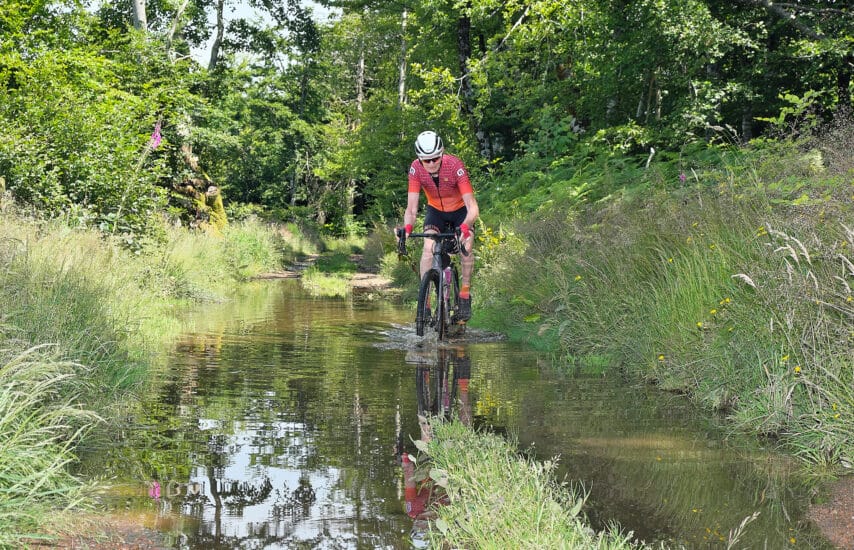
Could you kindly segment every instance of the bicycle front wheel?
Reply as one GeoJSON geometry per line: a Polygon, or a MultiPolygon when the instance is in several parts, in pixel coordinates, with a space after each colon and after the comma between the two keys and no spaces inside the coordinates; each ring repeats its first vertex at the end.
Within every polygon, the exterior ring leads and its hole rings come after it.
{"type": "Polygon", "coordinates": [[[440,275],[434,268],[426,273],[422,279],[418,299],[416,317],[416,332],[418,336],[424,336],[426,332],[433,331],[437,333],[439,339],[443,338],[445,321],[444,316],[444,308],[442,307],[441,282],[440,275]]]}

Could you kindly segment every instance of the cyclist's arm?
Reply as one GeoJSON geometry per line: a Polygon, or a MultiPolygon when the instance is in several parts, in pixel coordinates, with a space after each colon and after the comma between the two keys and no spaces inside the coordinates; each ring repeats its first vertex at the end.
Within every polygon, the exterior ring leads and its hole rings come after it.
{"type": "Polygon", "coordinates": [[[417,217],[420,194],[419,192],[408,192],[407,203],[404,215],[404,225],[414,225],[417,217]]]}
{"type": "Polygon", "coordinates": [[[467,214],[464,223],[471,227],[479,215],[479,209],[478,204],[473,194],[474,193],[464,193],[462,198],[467,210],[467,214]]]}

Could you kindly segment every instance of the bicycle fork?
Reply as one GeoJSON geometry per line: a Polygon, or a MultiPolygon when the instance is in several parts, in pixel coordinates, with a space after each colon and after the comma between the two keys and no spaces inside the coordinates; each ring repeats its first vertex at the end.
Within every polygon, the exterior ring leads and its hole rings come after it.
{"type": "Polygon", "coordinates": [[[442,283],[443,291],[443,297],[442,297],[446,315],[450,315],[450,301],[449,297],[451,292],[451,288],[452,272],[451,267],[446,267],[443,271],[442,283]]]}

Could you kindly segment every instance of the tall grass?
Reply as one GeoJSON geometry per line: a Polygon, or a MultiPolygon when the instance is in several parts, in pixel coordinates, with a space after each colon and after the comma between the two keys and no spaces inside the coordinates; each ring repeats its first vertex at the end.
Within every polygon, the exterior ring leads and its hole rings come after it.
{"type": "Polygon", "coordinates": [[[431,522],[430,539],[434,548],[506,548],[625,549],[643,547],[631,543],[631,534],[620,534],[615,526],[603,533],[596,533],[586,525],[581,511],[585,497],[577,490],[558,484],[553,477],[554,463],[540,463],[520,456],[503,437],[483,432],[476,432],[458,422],[449,423],[433,421],[432,426],[435,438],[427,444],[418,441],[430,461],[421,467],[423,474],[446,491],[448,504],[435,507],[439,518],[431,522]]]}
{"type": "Polygon", "coordinates": [[[225,298],[237,281],[280,266],[284,255],[297,253],[305,243],[287,239],[285,233],[253,221],[232,225],[220,236],[165,228],[162,239],[132,253],[100,233],[27,216],[6,202],[0,220],[0,366],[0,400],[0,546],[19,547],[15,542],[40,538],[56,509],[75,507],[85,500],[79,484],[65,469],[74,459],[75,447],[96,420],[95,411],[107,417],[117,403],[133,398],[180,329],[179,306],[188,301],[225,298]]]}
{"type": "Polygon", "coordinates": [[[616,365],[669,389],[686,393],[706,407],[727,411],[737,428],[782,439],[794,453],[813,463],[854,463],[854,358],[850,352],[854,340],[854,232],[849,224],[854,217],[850,188],[833,178],[825,179],[815,152],[773,150],[727,157],[720,163],[692,170],[693,182],[678,183],[678,167],[672,167],[671,184],[649,184],[644,191],[583,208],[541,212],[535,221],[517,225],[516,232],[525,236],[523,248],[513,242],[494,264],[483,271],[482,307],[493,311],[484,321],[500,328],[510,328],[547,343],[566,357],[607,356],[616,365]]]}
{"type": "Polygon", "coordinates": [[[25,543],[43,539],[45,523],[50,523],[58,511],[79,505],[84,501],[83,484],[68,473],[66,466],[74,460],[73,446],[98,419],[95,415],[82,409],[73,395],[69,395],[68,389],[80,367],[50,356],[46,347],[29,349],[12,356],[8,350],[0,350],[0,548],[20,548],[25,543]]]}
{"type": "Polygon", "coordinates": [[[138,382],[144,374],[144,364],[166,335],[176,329],[177,325],[164,298],[151,291],[152,282],[145,282],[146,270],[139,258],[106,242],[93,232],[72,229],[57,223],[44,224],[5,216],[0,224],[0,240],[7,245],[0,253],[0,304],[7,327],[4,336],[21,342],[24,347],[45,344],[53,344],[61,357],[92,368],[88,373],[90,397],[103,396],[108,399],[117,391],[125,391],[138,382]]]}

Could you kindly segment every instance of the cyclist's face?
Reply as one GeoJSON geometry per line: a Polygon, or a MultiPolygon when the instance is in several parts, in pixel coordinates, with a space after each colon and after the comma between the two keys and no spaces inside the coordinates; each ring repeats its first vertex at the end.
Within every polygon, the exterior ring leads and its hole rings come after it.
{"type": "Polygon", "coordinates": [[[441,162],[441,155],[433,158],[427,159],[420,159],[422,165],[428,172],[432,174],[438,172],[441,162]]]}

